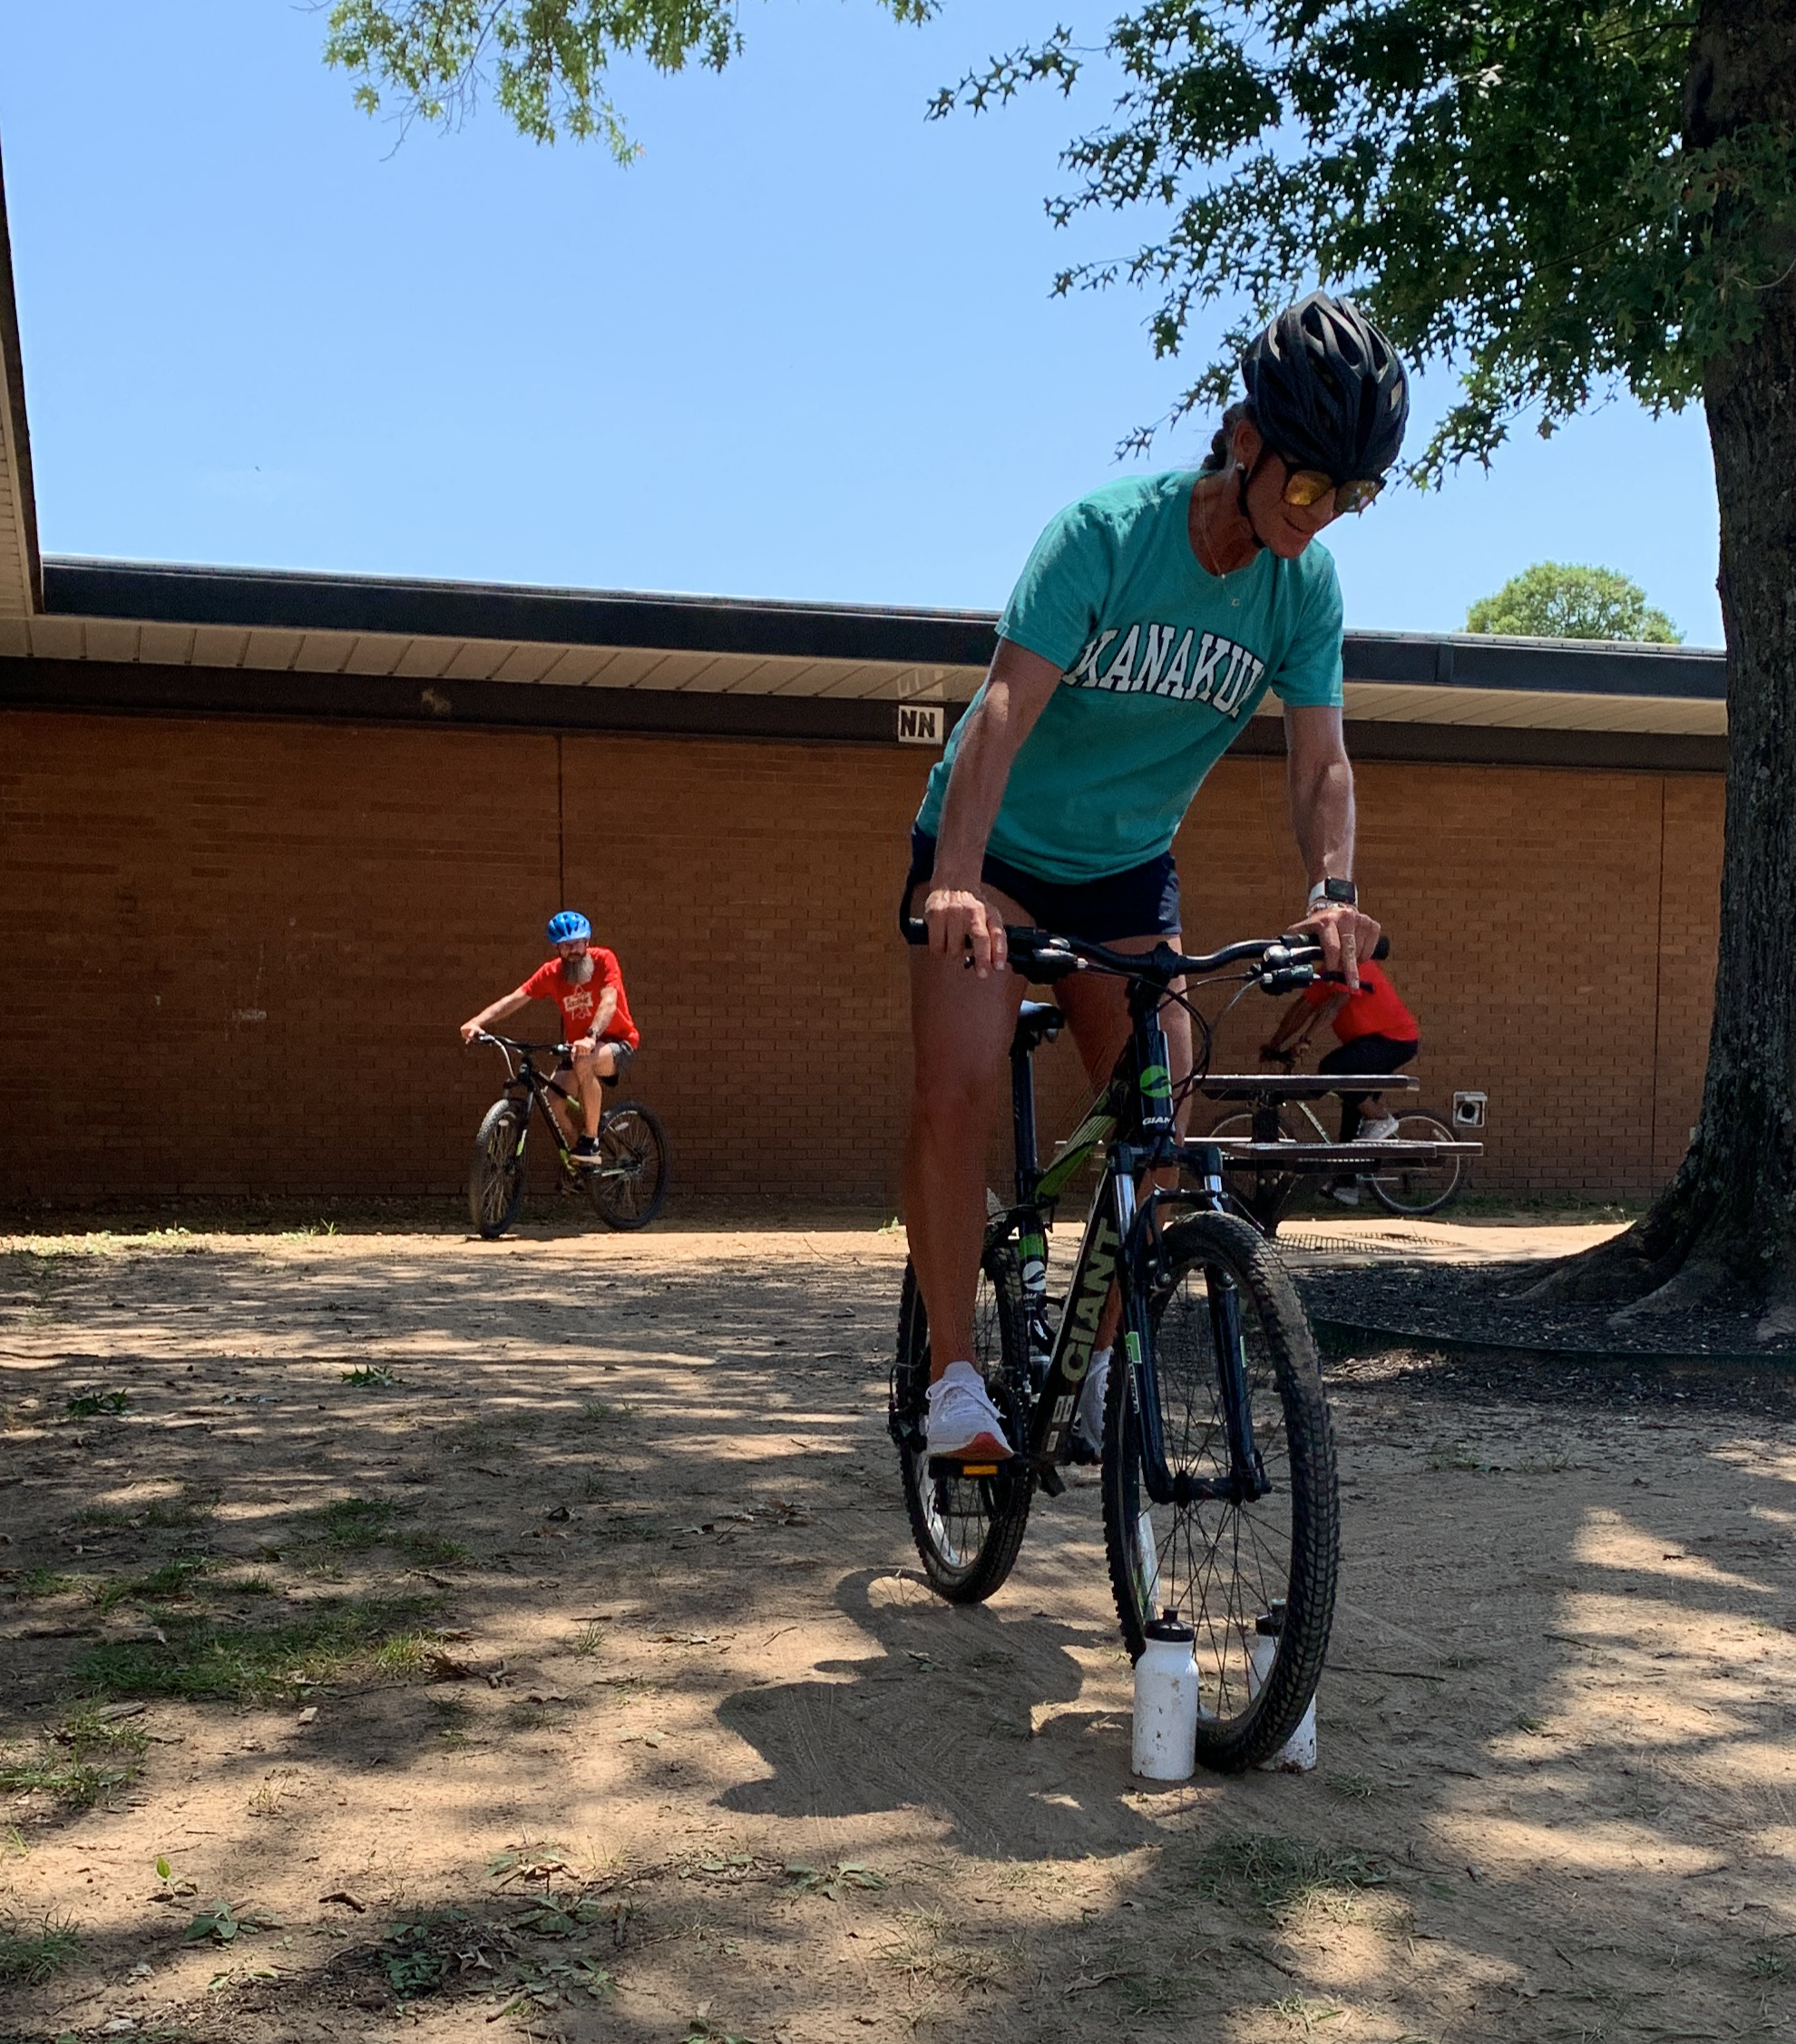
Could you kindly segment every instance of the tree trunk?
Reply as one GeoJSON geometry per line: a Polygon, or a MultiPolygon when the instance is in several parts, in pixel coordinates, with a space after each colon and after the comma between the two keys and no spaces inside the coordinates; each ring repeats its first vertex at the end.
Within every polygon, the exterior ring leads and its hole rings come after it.
{"type": "MultiPolygon", "coordinates": [[[[1718,967],[1709,1056],[1700,1124],[1684,1164],[1646,1217],[1625,1235],[1553,1273],[1537,1290],[1562,1298],[1626,1301],[1630,1319],[1713,1302],[1757,1310],[1761,1339],[1796,1333],[1796,278],[1787,274],[1764,294],[1762,324],[1752,340],[1708,365],[1703,386],[1721,511],[1720,588],[1728,655],[1729,754],[1718,967]]],[[[1695,37],[1685,109],[1687,141],[1702,147],[1749,121],[1796,127],[1796,14],[1786,0],[1704,0],[1695,37]]]]}

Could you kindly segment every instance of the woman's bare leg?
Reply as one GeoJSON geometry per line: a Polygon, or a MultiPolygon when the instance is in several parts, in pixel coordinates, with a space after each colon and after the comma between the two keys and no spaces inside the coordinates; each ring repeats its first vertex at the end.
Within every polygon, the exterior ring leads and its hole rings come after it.
{"type": "MultiPolygon", "coordinates": [[[[917,948],[910,957],[914,1079],[903,1163],[903,1191],[910,1248],[931,1330],[932,1378],[938,1378],[952,1361],[973,1359],[973,1308],[985,1223],[986,1156],[991,1126],[1006,1080],[1006,1059],[1024,988],[1022,978],[1007,970],[981,981],[956,960],[917,948]]],[[[1008,924],[1027,925],[1032,920],[1015,901],[993,890],[983,891],[1008,924]]],[[[927,889],[914,889],[913,913],[927,889]]]]}

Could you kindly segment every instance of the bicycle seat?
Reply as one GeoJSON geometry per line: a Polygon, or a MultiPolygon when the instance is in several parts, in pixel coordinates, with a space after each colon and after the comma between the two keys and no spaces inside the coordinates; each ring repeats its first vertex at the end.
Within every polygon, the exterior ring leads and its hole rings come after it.
{"type": "Polygon", "coordinates": [[[1013,1043],[1014,1049],[1033,1050],[1044,1040],[1053,1040],[1065,1025],[1065,1013],[1052,1004],[1024,1000],[1020,1009],[1013,1043]]]}

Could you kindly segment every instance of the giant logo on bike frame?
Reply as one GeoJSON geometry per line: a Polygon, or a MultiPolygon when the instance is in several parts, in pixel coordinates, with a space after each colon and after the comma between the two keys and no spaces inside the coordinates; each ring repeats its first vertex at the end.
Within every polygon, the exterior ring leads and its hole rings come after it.
{"type": "Polygon", "coordinates": [[[1210,705],[1218,714],[1235,717],[1265,672],[1265,663],[1245,647],[1212,631],[1198,635],[1195,628],[1149,623],[1131,625],[1125,637],[1119,627],[1095,635],[1062,678],[1072,686],[1210,705]]]}

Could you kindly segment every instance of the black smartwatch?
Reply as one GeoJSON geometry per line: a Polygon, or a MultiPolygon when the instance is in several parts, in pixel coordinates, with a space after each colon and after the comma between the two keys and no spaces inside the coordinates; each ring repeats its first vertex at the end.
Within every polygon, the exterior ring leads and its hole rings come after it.
{"type": "Polygon", "coordinates": [[[1309,892],[1306,907],[1312,911],[1323,905],[1338,905],[1357,906],[1358,899],[1356,885],[1352,879],[1330,877],[1313,885],[1309,892]]]}

